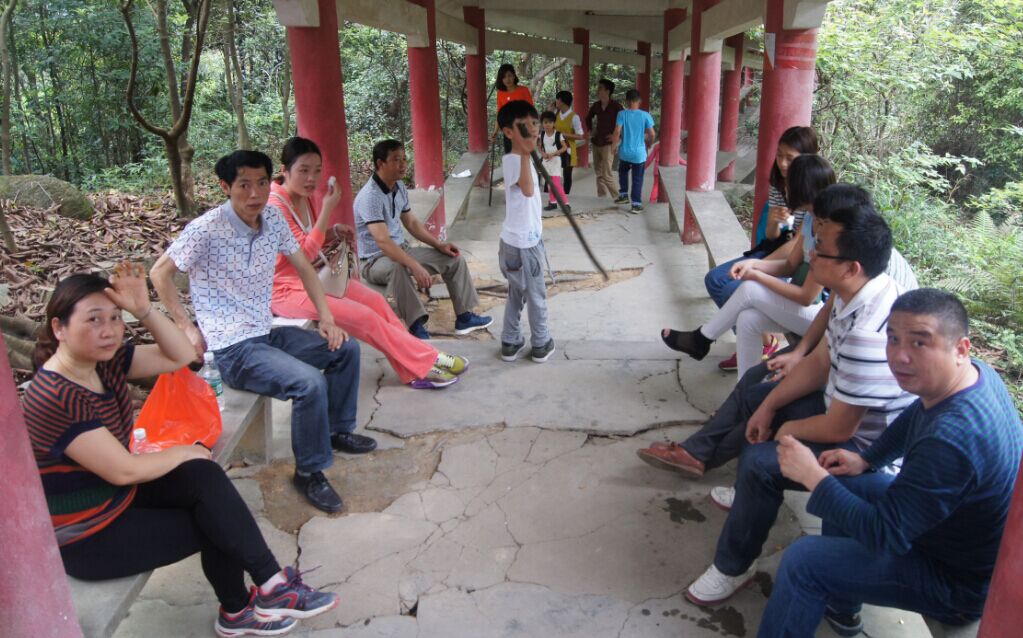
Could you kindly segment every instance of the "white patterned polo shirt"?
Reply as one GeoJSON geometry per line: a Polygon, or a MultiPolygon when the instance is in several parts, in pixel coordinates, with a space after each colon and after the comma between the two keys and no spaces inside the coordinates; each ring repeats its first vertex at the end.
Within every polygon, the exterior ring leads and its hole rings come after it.
{"type": "Polygon", "coordinates": [[[180,271],[188,273],[192,303],[200,327],[210,350],[216,351],[250,338],[268,334],[272,324],[270,305],[277,254],[291,255],[301,249],[278,209],[268,206],[262,211],[260,230],[253,230],[239,218],[229,201],[190,222],[167,250],[168,254],[180,271]]]}

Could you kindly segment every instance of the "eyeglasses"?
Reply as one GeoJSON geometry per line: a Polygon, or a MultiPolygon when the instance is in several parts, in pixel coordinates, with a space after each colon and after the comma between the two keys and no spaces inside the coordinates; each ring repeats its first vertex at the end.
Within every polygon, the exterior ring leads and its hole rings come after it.
{"type": "Polygon", "coordinates": [[[820,239],[816,238],[812,249],[813,255],[819,258],[835,260],[836,261],[850,261],[849,259],[843,256],[839,255],[831,255],[820,253],[818,249],[820,243],[820,239]]]}

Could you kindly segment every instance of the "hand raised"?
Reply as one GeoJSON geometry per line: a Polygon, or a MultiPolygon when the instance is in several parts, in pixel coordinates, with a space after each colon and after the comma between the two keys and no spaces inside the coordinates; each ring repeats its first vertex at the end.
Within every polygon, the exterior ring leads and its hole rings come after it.
{"type": "Polygon", "coordinates": [[[109,280],[111,285],[104,292],[110,300],[120,308],[138,317],[148,312],[150,305],[149,296],[144,268],[140,264],[124,261],[116,265],[114,271],[109,280]]]}

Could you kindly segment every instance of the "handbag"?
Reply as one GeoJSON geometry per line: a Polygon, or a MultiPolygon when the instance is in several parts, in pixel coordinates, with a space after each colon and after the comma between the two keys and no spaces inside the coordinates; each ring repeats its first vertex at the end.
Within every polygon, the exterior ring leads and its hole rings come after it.
{"type": "MultiPolygon", "coordinates": [[[[354,268],[354,261],[355,257],[348,243],[339,236],[335,227],[335,237],[338,241],[328,257],[322,250],[318,251],[319,259],[323,264],[318,271],[320,281],[326,295],[337,298],[341,298],[345,296],[350,278],[354,268]]],[[[287,209],[301,230],[308,234],[311,229],[311,225],[305,226],[290,203],[275,193],[270,194],[287,209]]]]}

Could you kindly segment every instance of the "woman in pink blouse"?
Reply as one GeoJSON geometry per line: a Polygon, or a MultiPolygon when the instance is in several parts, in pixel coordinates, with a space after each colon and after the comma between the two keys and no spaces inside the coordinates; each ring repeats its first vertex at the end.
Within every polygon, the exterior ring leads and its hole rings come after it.
{"type": "MultiPolygon", "coordinates": [[[[383,296],[354,279],[350,279],[344,298],[326,297],[336,324],[355,338],[370,345],[385,355],[402,382],[418,389],[441,388],[455,383],[468,364],[468,360],[462,357],[441,352],[428,343],[410,334],[383,296]]],[[[316,260],[325,246],[337,241],[351,242],[354,233],[350,227],[340,224],[330,225],[331,214],[340,201],[341,189],[331,181],[319,211],[311,199],[321,177],[322,157],[317,145],[309,139],[293,137],[286,142],[282,151],[282,177],[273,183],[268,204],[279,209],[310,261],[316,260]]],[[[296,271],[284,257],[278,257],[275,274],[271,309],[275,316],[317,320],[318,315],[296,271]]]]}

